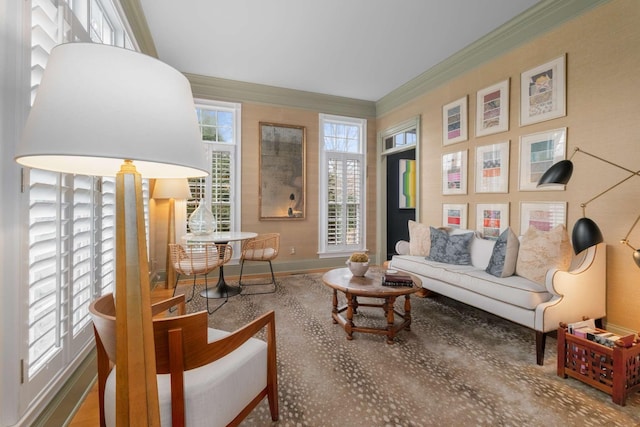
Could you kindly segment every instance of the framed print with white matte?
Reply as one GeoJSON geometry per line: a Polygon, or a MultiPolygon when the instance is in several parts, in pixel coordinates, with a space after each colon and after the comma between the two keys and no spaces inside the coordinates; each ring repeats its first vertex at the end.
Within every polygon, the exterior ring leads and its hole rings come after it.
{"type": "Polygon", "coordinates": [[[508,193],[509,165],[509,141],[505,141],[498,143],[476,147],[476,172],[475,179],[476,193],[508,193]]]}
{"type": "Polygon", "coordinates": [[[566,212],[567,202],[521,202],[521,208],[520,235],[524,234],[531,225],[537,229],[543,231],[548,231],[560,224],[566,225],[566,212]]]}
{"type": "Polygon", "coordinates": [[[476,115],[476,136],[483,136],[506,131],[509,129],[509,86],[510,80],[507,79],[477,92],[476,115]]]}
{"type": "Polygon", "coordinates": [[[468,140],[467,110],[468,96],[465,96],[444,106],[443,107],[443,145],[448,145],[468,140]]]}
{"type": "Polygon", "coordinates": [[[455,152],[442,155],[442,192],[444,195],[467,194],[467,150],[455,152]]]}
{"type": "Polygon", "coordinates": [[[565,116],[566,114],[566,85],[565,54],[551,61],[526,71],[521,74],[521,94],[520,125],[523,126],[565,116]]]}
{"type": "Polygon", "coordinates": [[[499,237],[502,232],[509,227],[509,204],[507,203],[499,204],[478,204],[476,207],[476,229],[481,232],[484,238],[495,240],[499,237]]]}
{"type": "Polygon", "coordinates": [[[453,228],[467,229],[467,204],[443,204],[443,226],[453,228]]]}
{"type": "Polygon", "coordinates": [[[546,170],[550,168],[555,163],[566,158],[566,128],[559,128],[553,130],[520,136],[520,160],[519,191],[537,191],[564,190],[565,186],[561,184],[555,185],[549,185],[542,187],[537,187],[537,183],[546,170]]]}

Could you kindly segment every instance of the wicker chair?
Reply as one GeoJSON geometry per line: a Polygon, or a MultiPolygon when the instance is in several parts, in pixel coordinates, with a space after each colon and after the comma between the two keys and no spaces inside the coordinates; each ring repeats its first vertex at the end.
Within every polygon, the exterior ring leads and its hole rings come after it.
{"type": "MultiPolygon", "coordinates": [[[[232,333],[207,327],[208,317],[205,311],[185,315],[154,317],[153,322],[156,367],[161,424],[166,425],[195,427],[237,425],[267,396],[272,420],[277,422],[279,415],[277,388],[275,317],[273,310],[232,333]],[[251,337],[266,327],[266,341],[251,337]]],[[[91,303],[90,312],[93,320],[97,350],[100,427],[116,425],[116,401],[127,397],[117,393],[116,374],[117,366],[113,367],[116,359],[116,324],[114,298],[112,294],[107,294],[91,303]]],[[[177,313],[184,313],[184,294],[153,306],[153,314],[177,303],[183,306],[177,313]]]]}
{"type": "Polygon", "coordinates": [[[239,286],[242,287],[257,285],[273,285],[271,290],[260,292],[255,292],[251,294],[263,294],[275,292],[277,283],[275,278],[271,261],[278,257],[280,242],[280,233],[267,233],[259,235],[254,238],[246,240],[243,245],[240,259],[241,267],[239,281],[239,286]],[[271,274],[271,282],[261,283],[242,283],[242,279],[243,269],[245,261],[255,261],[268,262],[271,274]]]}
{"type": "MultiPolygon", "coordinates": [[[[191,297],[185,302],[190,302],[194,296],[196,284],[196,279],[198,275],[204,275],[205,291],[208,290],[208,284],[207,275],[214,270],[226,263],[231,259],[233,251],[231,246],[226,244],[203,243],[191,245],[169,244],[170,258],[176,273],[176,281],[173,293],[174,297],[180,276],[193,276],[193,283],[191,297]]],[[[210,315],[227,302],[229,296],[226,296],[223,302],[211,311],[209,307],[209,298],[206,298],[207,311],[210,315]]]]}

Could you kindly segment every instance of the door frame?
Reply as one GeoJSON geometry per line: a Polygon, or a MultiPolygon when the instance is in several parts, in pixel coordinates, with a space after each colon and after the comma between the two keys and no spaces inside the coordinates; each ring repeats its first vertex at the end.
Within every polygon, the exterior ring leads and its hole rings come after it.
{"type": "Polygon", "coordinates": [[[421,176],[420,157],[420,145],[421,135],[420,126],[421,116],[417,115],[405,121],[381,131],[377,132],[377,176],[376,191],[378,195],[377,199],[376,214],[377,221],[376,224],[376,258],[381,265],[386,260],[387,246],[387,186],[386,182],[387,158],[391,154],[415,149],[416,169],[416,193],[417,197],[415,214],[416,222],[420,217],[420,208],[421,204],[420,189],[421,176]],[[385,149],[384,144],[385,139],[397,134],[414,129],[416,132],[416,144],[385,149]]]}

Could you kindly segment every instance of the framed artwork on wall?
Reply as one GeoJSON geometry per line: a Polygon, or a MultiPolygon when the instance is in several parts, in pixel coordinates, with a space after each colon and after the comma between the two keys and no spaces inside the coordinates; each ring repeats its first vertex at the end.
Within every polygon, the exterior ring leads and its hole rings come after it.
{"type": "Polygon", "coordinates": [[[520,236],[524,234],[531,225],[542,231],[548,231],[560,224],[566,225],[566,212],[567,202],[521,202],[520,236]]]}
{"type": "Polygon", "coordinates": [[[477,92],[476,119],[476,136],[483,136],[506,131],[509,129],[509,86],[510,80],[507,79],[477,92]]]}
{"type": "Polygon", "coordinates": [[[475,160],[476,164],[475,189],[476,193],[508,193],[509,165],[509,152],[510,140],[498,143],[476,147],[476,156],[475,160]]]}
{"type": "Polygon", "coordinates": [[[467,194],[467,150],[450,153],[442,155],[442,192],[444,195],[467,194]]]}
{"type": "Polygon", "coordinates": [[[260,133],[259,156],[259,220],[305,219],[305,145],[306,127],[259,122],[260,133]]]}
{"type": "Polygon", "coordinates": [[[552,130],[520,136],[520,164],[519,187],[519,191],[537,191],[564,190],[565,186],[561,184],[555,185],[550,185],[539,188],[537,186],[538,181],[547,169],[557,162],[566,158],[566,128],[560,128],[552,130]]]}
{"type": "Polygon", "coordinates": [[[399,209],[414,209],[416,206],[416,161],[409,159],[399,159],[399,209]]]}
{"type": "Polygon", "coordinates": [[[476,229],[481,232],[485,238],[495,240],[499,237],[502,232],[509,227],[509,203],[501,203],[499,204],[478,204],[476,207],[476,229]]]}
{"type": "Polygon", "coordinates": [[[468,124],[467,111],[468,97],[467,95],[444,106],[443,107],[443,145],[448,145],[468,140],[468,135],[467,122],[468,124]]]}
{"type": "Polygon", "coordinates": [[[566,115],[566,83],[565,54],[551,61],[526,71],[521,74],[521,94],[520,125],[523,126],[548,120],[566,115]]]}
{"type": "Polygon", "coordinates": [[[467,229],[467,204],[443,204],[443,226],[447,227],[456,228],[467,229]]]}

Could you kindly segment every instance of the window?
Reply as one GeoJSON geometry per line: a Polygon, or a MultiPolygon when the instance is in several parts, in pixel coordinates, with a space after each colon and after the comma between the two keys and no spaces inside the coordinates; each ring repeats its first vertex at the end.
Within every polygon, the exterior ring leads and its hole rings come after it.
{"type": "Polygon", "coordinates": [[[320,208],[320,224],[319,253],[323,256],[340,256],[355,250],[364,250],[366,246],[365,235],[366,225],[365,218],[366,120],[320,114],[320,208]]]}
{"type": "MultiPolygon", "coordinates": [[[[88,309],[90,303],[96,296],[113,291],[115,280],[115,179],[52,172],[33,169],[24,169],[25,195],[28,201],[27,223],[29,244],[27,249],[28,305],[25,322],[26,330],[19,331],[25,336],[25,348],[20,350],[23,363],[24,389],[21,394],[26,408],[41,394],[49,391],[56,379],[86,351],[93,342],[93,332],[88,309]]],[[[75,0],[67,2],[54,0],[31,0],[31,102],[33,102],[51,50],[58,44],[73,41],[93,41],[131,47],[131,39],[127,36],[110,0],[75,0]]],[[[146,222],[148,227],[148,180],[143,182],[146,222]]]]}
{"type": "Polygon", "coordinates": [[[193,199],[187,202],[187,210],[189,215],[193,212],[202,198],[216,218],[216,231],[235,231],[240,229],[240,155],[240,140],[239,136],[240,110],[239,104],[206,101],[196,100],[196,110],[206,156],[211,166],[209,177],[189,179],[193,199]]]}

